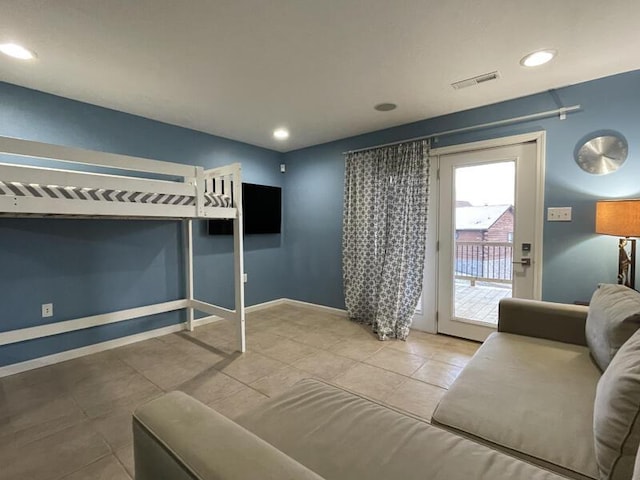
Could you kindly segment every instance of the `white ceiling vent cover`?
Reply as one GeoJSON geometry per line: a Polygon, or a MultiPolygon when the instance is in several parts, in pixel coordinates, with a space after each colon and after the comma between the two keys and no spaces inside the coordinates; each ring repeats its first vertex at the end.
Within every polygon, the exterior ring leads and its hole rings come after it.
{"type": "Polygon", "coordinates": [[[467,79],[452,83],[451,85],[454,89],[458,90],[490,81],[496,80],[501,77],[498,71],[492,72],[480,75],[467,79]]]}

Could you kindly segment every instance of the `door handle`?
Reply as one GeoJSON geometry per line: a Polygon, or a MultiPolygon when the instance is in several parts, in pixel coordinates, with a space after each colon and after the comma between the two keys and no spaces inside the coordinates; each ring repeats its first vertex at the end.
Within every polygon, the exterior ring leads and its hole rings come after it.
{"type": "Polygon", "coordinates": [[[525,257],[519,261],[515,261],[511,262],[514,264],[518,264],[524,266],[531,266],[531,258],[525,257]]]}

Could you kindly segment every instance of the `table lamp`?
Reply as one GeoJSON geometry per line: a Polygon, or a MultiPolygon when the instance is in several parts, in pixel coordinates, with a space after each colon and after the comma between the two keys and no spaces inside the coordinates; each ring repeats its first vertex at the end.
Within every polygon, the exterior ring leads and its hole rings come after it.
{"type": "Polygon", "coordinates": [[[635,258],[636,240],[629,237],[640,237],[640,199],[630,199],[628,200],[602,200],[596,202],[596,233],[611,235],[621,237],[619,241],[618,283],[635,289],[635,258]]]}

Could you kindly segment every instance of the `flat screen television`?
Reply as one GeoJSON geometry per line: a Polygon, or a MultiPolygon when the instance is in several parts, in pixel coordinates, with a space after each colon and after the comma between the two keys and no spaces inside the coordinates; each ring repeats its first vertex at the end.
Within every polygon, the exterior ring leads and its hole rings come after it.
{"type": "MultiPolygon", "coordinates": [[[[243,214],[244,220],[243,225],[245,234],[274,234],[281,233],[282,189],[278,187],[244,183],[242,184],[243,200],[243,214]]],[[[208,221],[208,233],[211,235],[233,235],[233,221],[225,219],[213,219],[208,221]]]]}

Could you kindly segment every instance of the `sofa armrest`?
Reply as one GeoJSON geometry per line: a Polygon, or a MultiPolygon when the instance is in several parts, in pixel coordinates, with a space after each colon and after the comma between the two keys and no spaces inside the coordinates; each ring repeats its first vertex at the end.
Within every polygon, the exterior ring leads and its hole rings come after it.
{"type": "Polygon", "coordinates": [[[532,300],[505,298],[500,301],[499,310],[498,331],[540,338],[581,345],[586,345],[585,326],[588,310],[587,306],[556,303],[532,300]]]}
{"type": "Polygon", "coordinates": [[[169,479],[176,480],[210,480],[288,479],[321,480],[319,476],[247,430],[196,400],[181,392],[171,392],[138,408],[133,417],[135,480],[169,479]]]}

